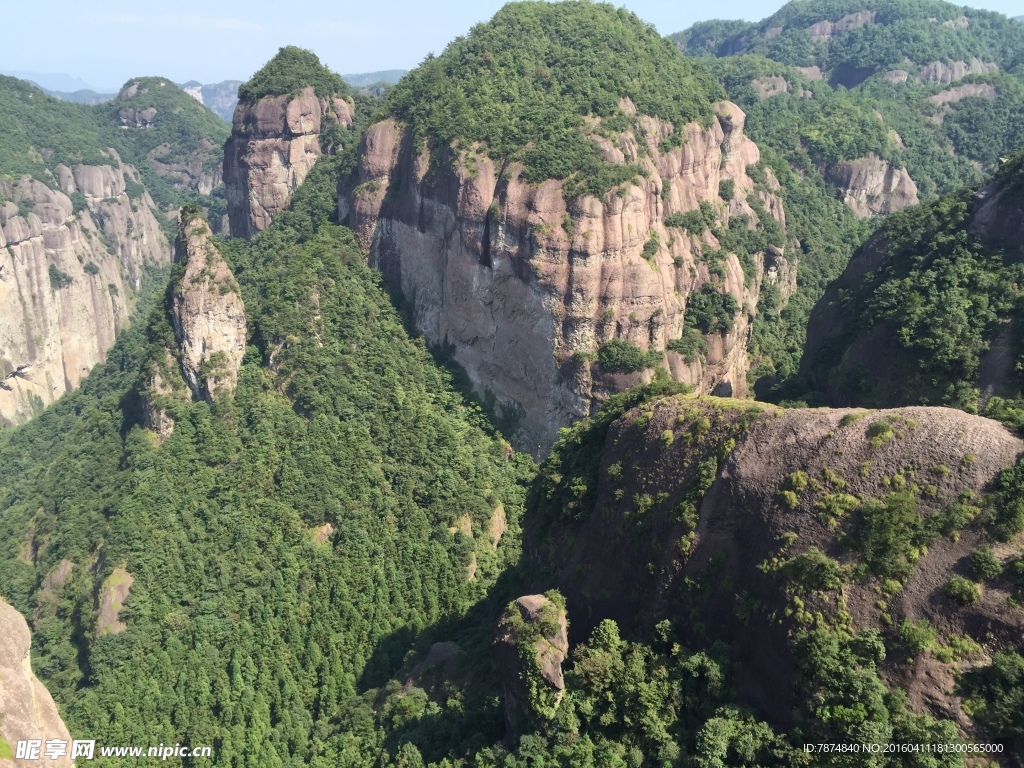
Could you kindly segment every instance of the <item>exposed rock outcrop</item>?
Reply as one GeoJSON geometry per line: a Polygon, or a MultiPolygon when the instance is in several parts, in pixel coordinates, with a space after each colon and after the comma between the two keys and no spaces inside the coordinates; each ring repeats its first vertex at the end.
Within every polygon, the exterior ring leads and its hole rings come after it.
{"type": "MultiPolygon", "coordinates": [[[[709,230],[699,235],[666,224],[666,216],[708,206],[721,223],[741,214],[758,220],[747,199],[756,187],[745,169],[759,160],[758,147],[743,134],[744,114],[736,105],[723,101],[711,126],[686,125],[682,146],[666,150],[661,142],[672,133],[671,123],[639,115],[636,128],[609,140],[594,130],[592,138],[611,163],[634,162],[649,174],[600,198],[585,195],[567,203],[558,180],[529,185],[520,178],[518,165],[502,169],[478,145],[456,154],[438,149],[434,158],[392,119],[370,126],[361,146],[358,177],[339,189],[339,211],[369,248],[371,264],[380,268],[389,284],[410,300],[415,323],[431,343],[448,343],[480,393],[492,392],[501,411],[519,419],[518,445],[539,455],[549,447],[559,428],[594,409],[606,396],[652,375],[608,373],[593,358],[603,345],[616,338],[659,353],[682,334],[687,298],[706,285],[732,296],[740,308],[730,331],[708,335],[708,355],[688,361],[670,350],[661,365],[676,378],[693,384],[700,391],[746,392],[746,343],[764,272],[763,254],[756,256],[746,275],[736,255],[721,254],[722,277],[713,277],[708,258],[720,246],[709,230]],[[730,202],[718,196],[721,181],[733,182],[730,202]]],[[[784,227],[785,216],[771,175],[768,188],[755,193],[766,211],[784,227]]],[[[623,111],[635,114],[635,106],[623,100],[623,111]]]]}
{"type": "MultiPolygon", "coordinates": [[[[18,741],[39,740],[45,745],[46,740],[59,739],[70,745],[71,737],[48,690],[36,677],[32,671],[30,662],[31,634],[25,618],[4,600],[0,600],[0,713],[0,746],[7,745],[13,754],[18,741]]],[[[69,768],[74,764],[67,754],[52,760],[44,754],[41,744],[39,760],[9,759],[0,751],[0,768],[10,768],[26,766],[53,766],[57,768],[69,768]]]]}
{"type": "Polygon", "coordinates": [[[165,348],[161,357],[151,362],[144,400],[145,423],[164,440],[173,430],[173,416],[167,411],[171,401],[181,398],[212,401],[218,395],[234,391],[247,340],[246,317],[239,287],[229,267],[214,244],[208,223],[193,210],[186,208],[182,211],[174,259],[182,268],[181,276],[170,290],[167,310],[175,341],[173,350],[165,348]]]}
{"type": "Polygon", "coordinates": [[[753,80],[751,84],[757,92],[760,99],[763,100],[781,94],[788,92],[789,88],[788,83],[784,77],[778,76],[765,76],[753,80]]]}
{"type": "Polygon", "coordinates": [[[222,147],[228,135],[227,126],[187,96],[195,96],[182,91],[169,80],[157,76],[132,79],[123,87],[110,107],[110,115],[127,133],[127,137],[147,159],[154,170],[167,179],[179,190],[208,195],[223,182],[221,178],[223,162],[222,147]]]}
{"type": "Polygon", "coordinates": [[[238,237],[251,237],[268,226],[276,215],[286,208],[294,191],[302,182],[321,154],[320,133],[326,122],[332,120],[345,127],[351,126],[355,102],[335,96],[331,99],[319,98],[311,86],[294,95],[267,96],[252,104],[240,100],[235,110],[231,137],[225,149],[224,170],[231,235],[238,237]]]}
{"type": "Polygon", "coordinates": [[[126,193],[126,182],[140,189],[138,173],[109,150],[113,163],[108,166],[59,166],[52,187],[26,176],[15,182],[0,180],[0,216],[0,423],[19,423],[75,386],[94,365],[101,361],[119,331],[126,325],[146,266],[167,263],[171,249],[155,215],[155,205],[146,191],[133,198],[126,193]]]}
{"type": "Polygon", "coordinates": [[[922,67],[917,75],[917,81],[922,82],[931,82],[948,84],[973,74],[985,74],[999,71],[999,66],[994,62],[983,62],[976,58],[972,58],[970,62],[960,61],[949,62],[941,61],[934,61],[922,67]]]}
{"type": "MultiPolygon", "coordinates": [[[[785,563],[815,548],[848,568],[862,556],[855,544],[864,505],[883,504],[895,490],[923,521],[963,499],[978,499],[998,472],[1013,465],[1024,450],[1024,442],[995,422],[952,409],[914,407],[889,411],[786,409],[704,397],[678,396],[647,402],[615,421],[601,439],[603,448],[597,477],[585,479],[593,494],[585,508],[544,510],[526,517],[555,527],[544,529],[543,547],[528,528],[524,548],[555,574],[552,584],[565,596],[574,631],[585,637],[602,619],[614,619],[627,631],[647,631],[660,620],[669,619],[684,645],[728,641],[738,662],[734,679],[741,700],[773,722],[788,726],[796,706],[791,648],[793,582],[785,563]],[[840,494],[847,507],[834,518],[824,512],[840,494]],[[708,464],[718,467],[713,478],[698,479],[708,464]]],[[[841,589],[802,595],[806,612],[836,616],[837,595],[855,630],[877,628],[891,644],[901,620],[928,618],[942,637],[989,637],[993,647],[1018,647],[1024,630],[1024,610],[1007,608],[1008,584],[987,583],[979,600],[968,608],[954,608],[943,590],[953,573],[962,573],[972,551],[983,541],[983,530],[961,520],[956,534],[935,535],[924,548],[905,553],[911,565],[887,603],[879,603],[880,575],[845,576],[841,589]]],[[[906,664],[906,654],[894,653],[879,667],[884,678],[905,688],[918,711],[951,718],[970,728],[953,687],[938,688],[906,664]]],[[[947,677],[959,667],[956,661],[941,665],[947,677]]],[[[535,496],[543,505],[550,486],[535,496]]]]}
{"type": "Polygon", "coordinates": [[[134,582],[134,577],[123,567],[116,567],[104,581],[100,589],[96,631],[97,637],[107,634],[118,634],[127,628],[125,624],[121,619],[120,612],[134,582]]]}
{"type": "Polygon", "coordinates": [[[816,23],[807,28],[808,35],[816,42],[828,41],[832,36],[873,23],[876,15],[875,11],[862,11],[847,15],[835,22],[824,20],[816,23]]]}
{"type": "Polygon", "coordinates": [[[929,102],[941,106],[958,102],[965,98],[975,97],[993,100],[997,98],[998,94],[994,86],[989,83],[975,83],[948,88],[928,98],[929,102]]]}
{"type": "Polygon", "coordinates": [[[550,718],[563,699],[565,686],[561,665],[568,654],[568,623],[564,604],[556,593],[524,595],[508,605],[495,632],[494,653],[502,688],[506,722],[510,732],[517,733],[533,717],[550,718]]]}
{"type": "Polygon", "coordinates": [[[858,217],[886,214],[919,203],[917,186],[905,169],[893,168],[889,163],[873,154],[852,161],[842,161],[826,169],[824,178],[837,187],[840,198],[858,217]]]}

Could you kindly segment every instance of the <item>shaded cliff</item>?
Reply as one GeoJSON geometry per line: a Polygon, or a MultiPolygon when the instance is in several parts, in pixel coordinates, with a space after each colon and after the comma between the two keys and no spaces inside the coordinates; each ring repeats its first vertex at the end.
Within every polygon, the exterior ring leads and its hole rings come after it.
{"type": "Polygon", "coordinates": [[[1024,261],[1021,224],[1024,197],[1021,193],[1024,163],[1020,157],[1007,163],[989,184],[976,190],[967,190],[896,215],[858,251],[840,278],[830,286],[811,314],[802,368],[806,386],[834,404],[891,405],[938,403],[974,410],[993,397],[1019,398],[1022,391],[1020,373],[1024,356],[1019,329],[1022,318],[1021,278],[1024,261]]]}
{"type": "MultiPolygon", "coordinates": [[[[415,324],[433,344],[448,345],[480,393],[494,400],[502,415],[519,426],[518,443],[537,454],[547,450],[559,428],[588,413],[609,394],[651,377],[657,368],[702,390],[746,394],[746,343],[766,270],[775,281],[791,267],[783,254],[785,218],[772,173],[747,174],[760,161],[757,147],[743,134],[744,114],[734,104],[714,100],[720,93],[703,70],[693,67],[627,14],[623,45],[636,45],[640,58],[614,62],[626,68],[680,68],[639,90],[617,78],[594,85],[584,53],[573,53],[571,37],[591,25],[598,29],[614,13],[606,6],[524,4],[504,8],[492,21],[398,84],[386,102],[394,116],[370,126],[363,138],[357,171],[339,189],[339,217],[350,223],[370,251],[370,261],[409,302],[415,324]],[[524,105],[543,99],[550,82],[586,83],[604,91],[586,96],[568,88],[540,108],[552,112],[529,122],[515,110],[475,122],[439,95],[457,87],[484,100],[491,64],[471,57],[486,47],[508,89],[518,89],[524,105]],[[547,49],[560,64],[544,81],[521,83],[517,72],[547,49]],[[542,27],[529,50],[510,46],[518,33],[538,20],[542,27]],[[560,121],[554,137],[530,134],[551,121],[560,121]],[[603,114],[591,114],[600,101],[603,114]]],[[[599,36],[579,44],[595,46],[599,36]]]]}
{"type": "Polygon", "coordinates": [[[157,432],[162,440],[174,430],[174,402],[205,399],[210,402],[220,393],[232,393],[236,387],[239,368],[246,349],[246,317],[238,283],[213,241],[209,225],[192,206],[182,209],[174,256],[175,272],[168,290],[166,343],[151,363],[143,399],[143,408],[146,425],[157,432]]]}
{"type": "Polygon", "coordinates": [[[337,141],[337,132],[353,124],[354,104],[348,87],[342,79],[322,66],[314,54],[294,47],[280,49],[278,54],[238,90],[239,101],[235,109],[231,137],[225,148],[223,176],[226,186],[228,216],[232,236],[249,238],[269,225],[274,217],[287,207],[293,193],[325,150],[329,152],[337,141]]]}
{"type": "Polygon", "coordinates": [[[155,203],[140,183],[136,169],[121,163],[115,151],[108,149],[109,165],[56,166],[56,177],[47,184],[25,175],[15,182],[0,179],[0,394],[0,423],[19,423],[73,388],[103,356],[130,319],[135,296],[148,269],[167,263],[171,254],[155,212],[155,203]]]}
{"type": "Polygon", "coordinates": [[[0,720],[0,768],[12,768],[16,766],[55,766],[59,768],[69,768],[74,764],[67,754],[51,759],[42,751],[46,740],[56,739],[64,741],[65,747],[70,748],[71,738],[49,692],[32,671],[30,659],[31,634],[25,618],[15,609],[0,598],[0,657],[0,720]],[[17,742],[24,740],[40,740],[39,760],[14,759],[17,742]]]}
{"type": "Polygon", "coordinates": [[[533,586],[558,589],[564,596],[574,633],[583,638],[607,618],[636,634],[669,625],[681,644],[690,648],[728,642],[735,662],[733,682],[740,700],[777,727],[801,726],[820,734],[854,725],[814,722],[827,708],[856,695],[848,688],[809,694],[808,660],[800,649],[815,632],[838,632],[840,637],[877,633],[883,645],[872,666],[889,686],[905,690],[912,711],[954,723],[961,732],[977,739],[984,716],[963,702],[968,687],[953,680],[1003,651],[1020,652],[1024,612],[1013,600],[1019,553],[1011,543],[1024,527],[1018,500],[1023,441],[992,421],[949,409],[911,408],[887,411],[783,410],[757,404],[679,395],[646,400],[639,395],[619,409],[578,426],[555,445],[530,504],[525,531],[527,555],[550,569],[533,586]],[[994,550],[997,566],[982,576],[978,564],[994,550]],[[927,640],[919,641],[912,627],[926,627],[927,640]]]}

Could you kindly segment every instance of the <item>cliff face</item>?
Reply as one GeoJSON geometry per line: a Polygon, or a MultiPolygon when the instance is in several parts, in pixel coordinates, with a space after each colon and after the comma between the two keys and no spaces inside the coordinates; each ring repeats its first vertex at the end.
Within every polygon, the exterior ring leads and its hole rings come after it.
{"type": "MultiPolygon", "coordinates": [[[[501,413],[518,418],[520,446],[537,454],[547,450],[559,428],[586,414],[610,394],[651,376],[651,372],[624,374],[604,370],[594,356],[610,340],[623,339],[662,358],[656,365],[702,392],[746,393],[746,343],[765,269],[764,254],[756,254],[746,276],[736,254],[723,254],[709,229],[693,235],[665,217],[706,206],[722,226],[740,214],[758,220],[747,199],[750,193],[784,227],[782,204],[769,187],[757,189],[745,169],[759,160],[758,148],[743,134],[744,112],[724,101],[710,126],[687,125],[682,145],[662,152],[672,124],[640,115],[636,129],[619,134],[613,140],[597,134],[597,120],[592,138],[611,163],[638,163],[647,174],[599,199],[585,195],[567,204],[560,180],[531,185],[520,179],[518,166],[498,167],[480,146],[435,158],[414,144],[395,120],[385,120],[368,128],[361,149],[358,178],[339,189],[339,211],[369,248],[371,262],[412,305],[415,323],[431,343],[453,344],[454,354],[480,392],[493,394],[501,413]],[[729,331],[706,335],[707,354],[686,359],[666,346],[682,336],[688,298],[703,287],[732,296],[740,309],[729,331]],[[719,196],[721,182],[733,183],[729,202],[719,196]]],[[[781,250],[769,254],[771,280],[789,271],[781,250]]],[[[622,109],[635,115],[635,107],[624,99],[622,109]]]]}
{"type": "Polygon", "coordinates": [[[843,161],[826,169],[824,177],[837,188],[840,199],[860,218],[890,213],[919,203],[917,186],[906,170],[892,167],[889,163],[873,154],[851,161],[843,161]]]}
{"type": "Polygon", "coordinates": [[[0,768],[12,768],[16,766],[54,766],[58,768],[70,768],[74,762],[66,755],[50,760],[40,748],[39,760],[12,759],[19,740],[41,740],[45,746],[46,740],[57,739],[65,741],[69,752],[71,738],[47,689],[32,672],[30,658],[31,634],[25,618],[15,609],[0,598],[0,637],[4,638],[0,646],[0,714],[0,746],[5,745],[11,749],[12,758],[8,758],[0,751],[0,768]]]}
{"type": "Polygon", "coordinates": [[[171,251],[154,213],[154,203],[146,191],[131,199],[126,191],[126,181],[139,190],[139,175],[110,151],[115,163],[109,166],[57,167],[55,189],[27,176],[15,182],[0,181],[0,243],[0,423],[17,424],[77,385],[85,374],[100,361],[126,323],[146,265],[167,263],[171,251]]]}
{"type": "Polygon", "coordinates": [[[263,97],[254,103],[240,101],[235,110],[231,136],[225,149],[223,178],[226,185],[231,236],[249,238],[268,226],[274,217],[288,206],[292,194],[304,179],[321,154],[320,132],[330,120],[346,127],[352,124],[354,101],[337,97],[330,100],[319,98],[312,87],[306,87],[295,96],[284,95],[263,97]]]}
{"type": "Polygon", "coordinates": [[[167,311],[175,342],[165,350],[162,357],[152,362],[144,402],[145,423],[163,439],[173,432],[173,401],[187,398],[211,400],[220,393],[234,391],[241,362],[245,352],[247,333],[245,312],[238,285],[230,269],[212,241],[209,225],[200,217],[187,210],[182,214],[174,259],[184,270],[170,291],[167,311]]]}
{"type": "MultiPolygon", "coordinates": [[[[541,472],[549,479],[526,534],[525,551],[556,574],[544,586],[557,588],[565,596],[573,632],[584,637],[605,617],[638,632],[668,617],[678,629],[682,645],[724,641],[732,644],[739,700],[786,727],[796,707],[791,637],[809,618],[879,630],[888,647],[900,648],[897,630],[902,620],[929,620],[940,637],[988,637],[987,650],[1018,647],[1024,625],[1024,610],[1006,605],[1012,589],[1007,581],[986,582],[976,603],[961,608],[943,592],[951,576],[969,573],[970,554],[987,540],[983,525],[969,525],[974,515],[993,515],[982,493],[1001,470],[1013,466],[1024,449],[1024,442],[993,421],[946,408],[907,408],[888,411],[783,409],[677,395],[649,402],[623,414],[589,444],[602,456],[593,476],[574,477],[577,467],[557,465],[541,472]],[[820,560],[818,552],[835,559],[836,580],[828,584],[801,581],[801,566],[820,560]],[[864,532],[880,524],[897,526],[892,538],[881,544],[864,532]],[[970,499],[966,517],[956,518],[957,500],[970,499]],[[588,489],[582,497],[567,489],[582,485],[588,489]],[[894,524],[897,508],[906,517],[894,524]]],[[[907,690],[914,710],[954,720],[967,733],[973,726],[954,690],[953,675],[976,662],[933,658],[894,651],[878,669],[889,683],[907,690]]],[[[1014,556],[1013,546],[995,544],[1000,557],[1014,556]]]]}

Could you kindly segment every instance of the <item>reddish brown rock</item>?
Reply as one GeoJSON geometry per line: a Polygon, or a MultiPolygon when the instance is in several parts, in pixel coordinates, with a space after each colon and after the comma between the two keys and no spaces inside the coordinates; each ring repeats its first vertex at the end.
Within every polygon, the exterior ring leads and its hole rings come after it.
{"type": "MultiPolygon", "coordinates": [[[[6,744],[13,752],[18,742],[24,740],[63,740],[69,748],[71,737],[48,690],[33,674],[30,661],[31,635],[25,617],[0,598],[0,693],[0,744],[6,744]]],[[[26,766],[53,766],[57,768],[69,768],[74,764],[67,755],[50,760],[41,749],[39,760],[9,759],[0,754],[0,768],[10,768],[26,766]]]]}
{"type": "MultiPolygon", "coordinates": [[[[519,418],[518,445],[539,455],[549,447],[559,428],[590,412],[610,394],[651,376],[652,372],[610,376],[593,359],[600,346],[617,337],[658,353],[681,335],[687,297],[708,283],[733,295],[741,309],[730,332],[708,337],[709,355],[689,362],[670,350],[660,365],[675,377],[701,390],[746,394],[746,343],[763,275],[763,255],[758,256],[752,274],[745,276],[735,255],[724,257],[724,278],[713,278],[701,256],[719,248],[709,231],[698,237],[664,224],[666,216],[695,209],[709,202],[721,221],[741,214],[757,219],[746,200],[755,187],[745,169],[759,160],[759,150],[743,133],[744,113],[734,104],[722,102],[710,127],[686,125],[683,145],[664,152],[658,146],[673,130],[669,123],[641,115],[638,129],[610,139],[594,134],[593,140],[611,163],[634,162],[649,173],[599,199],[588,195],[567,203],[556,179],[530,186],[520,178],[518,166],[499,168],[479,145],[434,163],[425,147],[416,146],[393,119],[370,126],[361,146],[358,179],[339,190],[339,210],[369,249],[371,262],[412,304],[415,323],[431,342],[453,344],[455,356],[480,392],[493,392],[501,411],[519,418]],[[736,191],[730,203],[718,197],[720,181],[732,180],[736,191]],[[657,238],[657,245],[647,260],[642,251],[657,238]]],[[[786,223],[781,203],[773,191],[763,197],[770,215],[786,223]]],[[[624,102],[626,113],[636,108],[624,102]]]]}
{"type": "Polygon", "coordinates": [[[157,432],[162,441],[173,432],[173,419],[167,414],[168,399],[187,397],[211,401],[220,394],[234,391],[247,340],[246,316],[238,284],[213,241],[208,223],[201,217],[185,210],[182,215],[175,252],[175,262],[185,266],[182,276],[171,292],[168,312],[177,342],[174,349],[165,349],[161,358],[151,362],[144,399],[144,413],[147,426],[157,432]]]}
{"type": "Polygon", "coordinates": [[[889,213],[919,203],[917,186],[906,169],[894,168],[886,161],[873,154],[852,161],[842,161],[826,169],[825,178],[836,187],[843,202],[860,218],[889,213]]]}
{"type": "Polygon", "coordinates": [[[294,191],[302,182],[321,154],[320,133],[325,120],[332,119],[346,127],[351,125],[354,112],[354,102],[336,97],[330,100],[318,97],[312,87],[307,87],[294,97],[287,95],[264,97],[254,104],[239,102],[235,110],[232,135],[225,149],[224,170],[231,235],[239,237],[250,237],[268,226],[276,215],[286,208],[294,191]]]}

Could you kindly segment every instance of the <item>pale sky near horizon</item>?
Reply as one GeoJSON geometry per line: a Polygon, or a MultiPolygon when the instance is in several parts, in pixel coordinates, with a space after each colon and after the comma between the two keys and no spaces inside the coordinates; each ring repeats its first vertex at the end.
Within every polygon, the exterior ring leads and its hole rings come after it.
{"type": "MultiPolygon", "coordinates": [[[[120,0],[37,0],[4,4],[0,71],[27,70],[44,73],[67,73],[100,90],[115,90],[131,76],[158,75],[180,82],[195,79],[205,83],[247,78],[283,45],[298,45],[314,51],[328,67],[343,74],[415,67],[429,52],[440,53],[450,40],[490,17],[505,0],[444,0],[436,3],[411,0],[336,1],[318,0],[178,0],[167,4],[120,0]]],[[[684,3],[653,0],[617,0],[666,35],[677,32],[702,19],[717,18],[760,20],[781,7],[783,0],[723,0],[713,3],[684,3]]],[[[1024,14],[1024,0],[979,0],[972,4],[1012,16],[1024,14]]]]}

